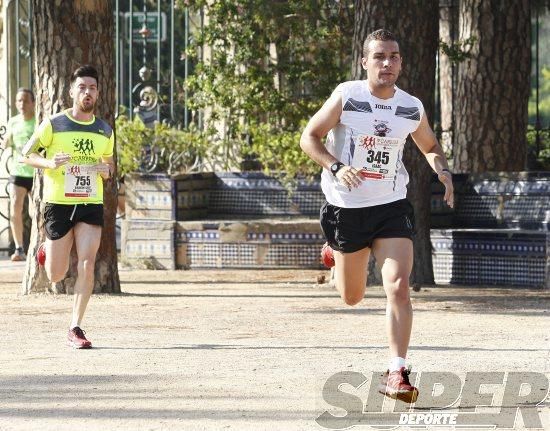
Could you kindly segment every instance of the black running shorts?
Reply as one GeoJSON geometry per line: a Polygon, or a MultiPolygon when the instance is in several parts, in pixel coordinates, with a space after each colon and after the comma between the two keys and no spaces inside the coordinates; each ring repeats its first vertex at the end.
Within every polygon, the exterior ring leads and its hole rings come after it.
{"type": "Polygon", "coordinates": [[[408,238],[412,240],[414,235],[414,210],[407,198],[390,203],[362,208],[343,208],[325,203],[320,211],[320,221],[323,232],[332,249],[345,253],[352,253],[367,247],[372,247],[373,241],[377,238],[408,238]]]}
{"type": "Polygon", "coordinates": [[[27,192],[30,192],[32,188],[33,184],[33,177],[11,176],[9,178],[9,183],[11,183],[15,185],[16,186],[23,187],[27,189],[27,192]]]}
{"type": "Polygon", "coordinates": [[[44,214],[45,222],[45,229],[47,238],[51,240],[56,240],[65,236],[76,224],[81,222],[92,225],[103,226],[103,204],[82,204],[70,205],[46,203],[44,214]]]}

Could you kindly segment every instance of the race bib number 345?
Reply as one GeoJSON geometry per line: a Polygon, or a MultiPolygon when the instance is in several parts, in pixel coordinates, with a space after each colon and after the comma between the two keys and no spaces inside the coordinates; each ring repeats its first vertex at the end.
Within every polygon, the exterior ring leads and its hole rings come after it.
{"type": "Polygon", "coordinates": [[[397,169],[398,158],[401,146],[401,140],[396,138],[391,138],[366,135],[359,135],[356,142],[352,164],[354,168],[358,169],[363,177],[375,180],[393,180],[397,169]]]}
{"type": "Polygon", "coordinates": [[[97,172],[88,168],[86,165],[67,165],[65,173],[65,197],[95,197],[97,193],[97,172]]]}

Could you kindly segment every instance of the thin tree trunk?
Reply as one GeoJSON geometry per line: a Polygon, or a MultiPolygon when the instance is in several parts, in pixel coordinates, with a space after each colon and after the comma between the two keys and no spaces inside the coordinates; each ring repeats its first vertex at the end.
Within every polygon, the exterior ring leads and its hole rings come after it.
{"type": "Polygon", "coordinates": [[[472,57],[459,64],[457,82],[457,97],[462,103],[456,105],[456,121],[454,169],[460,172],[480,173],[487,171],[517,171],[525,169],[527,152],[526,131],[528,120],[527,108],[530,89],[530,5],[528,0],[462,0],[460,7],[460,28],[459,39],[463,40],[473,36],[476,40],[471,51],[472,57]]]}
{"type": "MultiPolygon", "coordinates": [[[[403,61],[403,71],[397,82],[397,86],[417,97],[422,101],[429,120],[433,119],[435,82],[435,64],[438,36],[438,0],[415,1],[403,0],[355,0],[355,23],[353,51],[352,79],[360,79],[364,77],[360,62],[362,55],[362,44],[367,35],[376,29],[385,28],[395,34],[398,40],[403,61]]],[[[410,176],[410,182],[408,190],[408,198],[414,206],[417,232],[414,244],[414,267],[411,277],[413,285],[434,284],[430,235],[430,186],[432,171],[425,159],[409,137],[405,150],[404,161],[410,176]]]]}
{"type": "MultiPolygon", "coordinates": [[[[452,142],[453,128],[454,89],[453,84],[455,71],[455,67],[448,56],[440,52],[438,57],[439,59],[439,87],[440,105],[441,127],[441,144],[445,152],[448,156],[453,154],[452,142]]],[[[440,0],[439,17],[439,39],[448,45],[452,45],[455,41],[456,28],[458,27],[458,0],[440,0]]]]}
{"type": "MultiPolygon", "coordinates": [[[[99,71],[99,99],[95,115],[104,119],[114,128],[115,89],[113,53],[114,47],[114,22],[112,2],[108,0],[32,0],[34,73],[36,85],[35,89],[37,108],[40,120],[70,107],[71,103],[69,96],[70,76],[73,70],[83,64],[93,64],[99,71]]],[[[94,292],[120,292],[120,283],[118,274],[115,230],[116,204],[116,184],[114,180],[104,181],[104,214],[105,220],[100,247],[96,259],[94,292]]],[[[22,288],[24,294],[49,290],[51,286],[44,272],[36,263],[35,256],[39,244],[45,240],[43,224],[43,204],[41,200],[43,184],[42,172],[36,172],[33,199],[36,209],[33,221],[29,253],[22,288]]],[[[72,292],[76,278],[76,259],[73,251],[71,265],[65,280],[51,288],[56,292],[72,292]]]]}

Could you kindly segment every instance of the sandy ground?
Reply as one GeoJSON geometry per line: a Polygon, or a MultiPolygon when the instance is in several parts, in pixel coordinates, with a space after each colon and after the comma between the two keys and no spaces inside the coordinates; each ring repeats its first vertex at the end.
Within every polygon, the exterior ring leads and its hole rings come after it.
{"type": "MultiPolygon", "coordinates": [[[[323,400],[322,388],[329,377],[344,370],[366,374],[385,369],[387,356],[384,322],[385,296],[380,287],[369,287],[365,300],[357,307],[346,307],[331,286],[315,283],[320,271],[181,271],[177,272],[121,271],[123,295],[97,295],[92,298],[83,326],[95,348],[81,352],[65,346],[66,329],[70,318],[71,297],[46,295],[18,296],[23,266],[0,265],[0,324],[4,331],[0,344],[0,430],[320,430],[315,420],[324,410],[340,411],[323,400]]],[[[467,371],[533,371],[550,376],[550,291],[438,287],[412,292],[415,320],[409,357],[414,369],[421,371],[449,371],[464,376],[467,371]]],[[[550,429],[549,400],[537,409],[545,429],[550,429]]]]}

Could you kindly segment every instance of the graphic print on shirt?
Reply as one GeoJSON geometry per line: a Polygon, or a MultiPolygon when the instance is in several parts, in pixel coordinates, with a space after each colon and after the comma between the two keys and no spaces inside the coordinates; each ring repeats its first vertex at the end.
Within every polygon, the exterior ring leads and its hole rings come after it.
{"type": "Polygon", "coordinates": [[[89,155],[95,153],[94,144],[92,140],[90,139],[73,139],[72,143],[74,147],[74,151],[80,154],[85,155],[89,155]]]}
{"type": "Polygon", "coordinates": [[[357,147],[358,143],[356,142],[357,138],[353,131],[349,134],[349,146],[347,146],[347,152],[345,148],[342,154],[342,156],[343,162],[347,165],[352,166],[353,160],[355,153],[355,148],[357,147]]]}
{"type": "Polygon", "coordinates": [[[375,123],[373,127],[375,131],[374,130],[374,134],[377,136],[384,137],[391,132],[391,130],[387,125],[388,121],[383,121],[375,120],[375,123]]]}
{"type": "Polygon", "coordinates": [[[405,107],[397,106],[395,114],[396,116],[409,119],[411,120],[420,121],[420,112],[418,107],[405,107]]]}
{"type": "Polygon", "coordinates": [[[352,98],[349,98],[346,102],[343,108],[343,111],[352,111],[361,112],[372,113],[372,109],[369,102],[367,101],[359,101],[352,98]]]}

